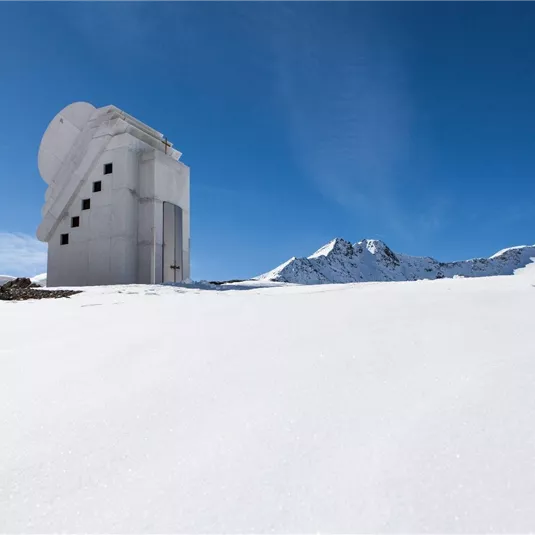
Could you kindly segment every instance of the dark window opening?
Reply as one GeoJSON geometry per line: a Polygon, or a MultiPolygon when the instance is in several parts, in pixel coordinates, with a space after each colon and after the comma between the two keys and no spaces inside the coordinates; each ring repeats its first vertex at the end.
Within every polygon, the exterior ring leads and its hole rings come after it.
{"type": "Polygon", "coordinates": [[[69,234],[67,233],[65,234],[61,234],[60,244],[63,245],[65,245],[69,243],[69,234]]]}
{"type": "Polygon", "coordinates": [[[80,218],[79,216],[75,216],[71,218],[71,227],[74,228],[79,227],[80,225],[80,218]]]}
{"type": "Polygon", "coordinates": [[[97,181],[93,183],[93,192],[100,192],[102,189],[102,183],[101,181],[97,181]]]}
{"type": "Polygon", "coordinates": [[[104,164],[104,170],[103,175],[112,174],[113,170],[113,164],[111,163],[108,163],[104,164]]]}
{"type": "Polygon", "coordinates": [[[90,208],[90,199],[83,199],[82,202],[82,210],[89,210],[90,208]]]}

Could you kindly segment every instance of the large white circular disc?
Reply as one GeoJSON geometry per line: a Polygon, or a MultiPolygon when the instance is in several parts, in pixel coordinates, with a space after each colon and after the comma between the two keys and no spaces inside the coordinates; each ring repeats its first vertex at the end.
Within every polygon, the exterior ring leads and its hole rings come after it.
{"type": "Polygon", "coordinates": [[[83,102],[76,102],[66,107],[56,115],[47,128],[42,138],[39,150],[38,159],[38,167],[41,176],[46,183],[50,184],[61,166],[79,134],[89,120],[96,108],[89,103],[83,102]]]}

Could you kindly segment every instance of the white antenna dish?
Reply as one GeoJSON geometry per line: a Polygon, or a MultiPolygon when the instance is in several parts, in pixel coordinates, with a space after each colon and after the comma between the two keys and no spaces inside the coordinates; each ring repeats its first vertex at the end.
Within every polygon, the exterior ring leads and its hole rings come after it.
{"type": "Polygon", "coordinates": [[[96,109],[94,106],[86,102],[76,102],[66,107],[57,114],[48,126],[42,138],[39,150],[38,159],[38,166],[40,174],[44,181],[48,184],[52,182],[59,169],[63,164],[76,139],[87,123],[96,109]]]}

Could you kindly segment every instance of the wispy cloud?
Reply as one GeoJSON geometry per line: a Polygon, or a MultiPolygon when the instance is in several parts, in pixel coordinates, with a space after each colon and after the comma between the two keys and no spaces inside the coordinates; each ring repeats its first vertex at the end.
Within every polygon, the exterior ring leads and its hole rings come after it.
{"type": "Polygon", "coordinates": [[[198,37],[195,29],[190,22],[192,7],[186,2],[181,3],[169,2],[94,2],[90,3],[74,2],[55,6],[57,16],[63,20],[66,28],[73,32],[73,36],[90,48],[92,54],[101,62],[114,64],[117,68],[136,67],[143,61],[169,63],[169,52],[176,54],[175,50],[167,48],[168,39],[162,39],[161,34],[174,27],[176,31],[172,36],[172,42],[182,53],[197,41],[198,37]],[[113,44],[114,54],[110,54],[109,43],[109,36],[113,36],[113,44]],[[118,65],[116,59],[119,55],[123,59],[118,65]]]}
{"type": "MultiPolygon", "coordinates": [[[[285,117],[288,142],[294,150],[296,162],[324,197],[351,212],[359,214],[378,231],[407,240],[440,228],[446,211],[427,206],[427,202],[407,202],[401,170],[410,152],[414,103],[407,78],[408,64],[394,27],[387,27],[379,9],[364,8],[356,11],[351,3],[347,5],[280,3],[274,7],[258,4],[229,4],[218,14],[228,17],[221,24],[228,21],[245,43],[254,43],[257,51],[254,64],[267,71],[274,81],[274,99],[285,117]]],[[[181,69],[199,55],[187,53],[199,43],[213,38],[210,23],[201,24],[203,10],[195,3],[146,4],[118,3],[101,7],[93,3],[81,8],[77,5],[68,9],[83,10],[84,16],[73,17],[67,8],[60,9],[68,24],[102,61],[115,61],[115,56],[109,56],[109,44],[101,35],[114,35],[114,49],[124,56],[138,58],[131,66],[137,68],[139,60],[168,62],[168,53],[162,54],[160,41],[153,39],[156,34],[166,35],[174,25],[177,31],[172,33],[175,69],[179,61],[181,69]]],[[[234,194],[226,189],[209,193],[234,194]]],[[[214,52],[210,51],[205,61],[212,61],[214,52]]]]}
{"type": "Polygon", "coordinates": [[[16,233],[0,232],[0,273],[3,274],[17,276],[32,276],[46,271],[47,253],[47,245],[39,241],[35,238],[29,235],[22,233],[16,233]]]}
{"type": "Polygon", "coordinates": [[[400,201],[399,191],[403,186],[399,181],[398,169],[409,147],[412,103],[407,89],[403,59],[392,41],[388,42],[384,36],[392,37],[392,32],[384,31],[380,20],[374,15],[364,13],[357,22],[354,17],[346,23],[342,16],[330,21],[323,16],[307,17],[304,22],[290,5],[285,16],[278,19],[271,34],[278,94],[285,104],[289,127],[289,140],[295,148],[296,158],[305,172],[326,197],[346,208],[356,211],[369,218],[381,221],[400,235],[410,235],[409,215],[400,201]]]}

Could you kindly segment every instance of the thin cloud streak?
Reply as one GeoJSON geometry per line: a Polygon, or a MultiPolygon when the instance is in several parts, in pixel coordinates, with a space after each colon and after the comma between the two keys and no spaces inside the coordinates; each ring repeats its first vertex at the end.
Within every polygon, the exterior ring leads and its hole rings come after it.
{"type": "Polygon", "coordinates": [[[16,233],[0,232],[0,274],[19,276],[33,276],[46,271],[47,255],[47,245],[39,241],[34,237],[23,233],[16,233]]]}
{"type": "Polygon", "coordinates": [[[400,186],[396,172],[400,162],[409,148],[411,109],[411,102],[405,87],[403,63],[392,44],[382,42],[381,23],[371,15],[361,18],[357,28],[352,24],[334,27],[320,16],[306,27],[289,7],[285,17],[280,17],[273,32],[272,46],[275,62],[276,90],[286,106],[290,141],[294,146],[296,157],[304,171],[327,198],[353,211],[357,210],[372,220],[380,220],[402,237],[410,236],[410,218],[401,205],[397,191],[400,186]],[[312,88],[322,87],[321,102],[312,88]]]}
{"type": "Polygon", "coordinates": [[[126,69],[137,68],[141,62],[146,61],[172,64],[176,67],[187,60],[187,54],[200,38],[194,24],[191,20],[191,12],[195,10],[195,6],[185,2],[176,3],[172,2],[103,2],[79,3],[75,2],[71,5],[67,5],[57,8],[57,16],[63,19],[67,28],[91,49],[92,54],[101,62],[126,69]],[[164,41],[155,38],[159,33],[169,31],[170,20],[177,30],[173,37],[177,43],[177,50],[171,51],[165,48],[164,41]],[[117,63],[116,58],[120,56],[127,59],[135,57],[137,62],[125,61],[117,63]],[[110,54],[110,38],[113,42],[114,54],[110,54]],[[180,57],[170,59],[170,52],[180,57]]]}

